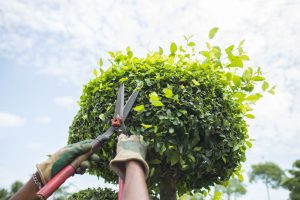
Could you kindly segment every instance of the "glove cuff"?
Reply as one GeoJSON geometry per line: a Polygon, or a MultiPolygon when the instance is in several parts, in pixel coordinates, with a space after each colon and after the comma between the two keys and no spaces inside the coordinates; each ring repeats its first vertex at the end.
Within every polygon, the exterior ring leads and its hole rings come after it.
{"type": "Polygon", "coordinates": [[[147,180],[149,172],[149,167],[147,163],[142,156],[138,153],[130,151],[120,151],[114,159],[110,161],[110,166],[111,170],[115,172],[117,175],[123,179],[125,179],[125,171],[126,173],[125,162],[126,162],[130,160],[135,160],[139,162],[142,166],[147,180]]]}
{"type": "Polygon", "coordinates": [[[51,165],[46,161],[40,164],[36,164],[37,171],[40,177],[43,184],[44,186],[51,178],[51,165]]]}

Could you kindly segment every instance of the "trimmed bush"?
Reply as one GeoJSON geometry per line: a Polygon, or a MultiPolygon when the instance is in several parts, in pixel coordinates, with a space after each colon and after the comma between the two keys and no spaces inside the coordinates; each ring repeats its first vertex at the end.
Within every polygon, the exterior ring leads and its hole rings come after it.
{"type": "MultiPolygon", "coordinates": [[[[150,176],[148,180],[148,186],[152,192],[158,194],[160,189],[161,199],[173,199],[176,188],[179,194],[189,191],[207,188],[215,183],[220,184],[228,180],[234,174],[241,178],[239,171],[241,167],[240,163],[246,160],[245,151],[252,146],[248,134],[248,125],[244,118],[255,118],[250,112],[254,103],[261,98],[263,93],[267,92],[274,93],[274,87],[270,88],[263,75],[260,68],[245,67],[245,62],[250,59],[243,50],[243,40],[236,47],[232,45],[222,51],[220,47],[206,43],[207,49],[200,51],[190,37],[186,37],[186,46],[171,44],[169,53],[164,53],[162,47],[156,52],[152,52],[141,58],[134,56],[129,46],[125,51],[110,52],[110,67],[105,71],[102,67],[103,63],[100,59],[100,74],[98,70],[94,70],[95,77],[85,85],[79,103],[80,109],[74,119],[69,131],[69,142],[73,143],[89,138],[93,138],[107,130],[114,113],[114,107],[119,86],[124,83],[126,92],[125,99],[136,89],[140,90],[135,106],[125,123],[130,134],[142,135],[144,140],[148,144],[147,161],[150,167],[150,176]]],[[[110,171],[108,164],[115,155],[117,135],[114,135],[102,148],[99,152],[101,161],[92,166],[90,173],[103,177],[107,182],[117,183],[117,176],[110,171]]],[[[213,29],[208,36],[213,37],[217,29],[213,29]]]]}

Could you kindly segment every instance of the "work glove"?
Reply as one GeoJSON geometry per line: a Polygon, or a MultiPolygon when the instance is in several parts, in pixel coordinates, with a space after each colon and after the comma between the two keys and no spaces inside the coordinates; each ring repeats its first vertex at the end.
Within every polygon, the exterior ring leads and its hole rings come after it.
{"type": "Polygon", "coordinates": [[[141,139],[139,135],[132,135],[129,137],[123,134],[122,134],[118,137],[117,150],[117,154],[114,159],[110,161],[110,166],[111,170],[115,172],[119,177],[123,178],[124,181],[125,177],[125,163],[130,160],[135,160],[139,162],[143,167],[145,173],[145,177],[147,178],[149,173],[149,167],[146,161],[145,162],[146,152],[147,148],[146,145],[142,144],[141,139]]]}
{"type": "MultiPolygon", "coordinates": [[[[59,150],[52,155],[50,155],[48,159],[45,161],[41,163],[36,165],[38,172],[39,175],[44,185],[61,170],[66,166],[72,162],[75,158],[89,151],[93,148],[91,144],[92,140],[86,140],[77,143],[68,145],[65,147],[59,150]]],[[[79,174],[83,174],[85,171],[90,165],[89,161],[97,161],[99,161],[99,157],[95,154],[92,154],[89,159],[90,160],[88,161],[83,161],[78,168],[77,168],[75,173],[79,174]]]]}

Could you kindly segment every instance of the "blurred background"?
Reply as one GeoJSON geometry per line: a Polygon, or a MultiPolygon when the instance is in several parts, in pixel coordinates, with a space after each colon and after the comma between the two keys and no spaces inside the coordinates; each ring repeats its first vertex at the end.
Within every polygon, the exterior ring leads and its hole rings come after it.
{"type": "MultiPolygon", "coordinates": [[[[300,2],[296,0],[212,0],[208,1],[200,0],[116,0],[112,1],[98,0],[75,1],[65,0],[42,1],[28,0],[0,0],[0,180],[0,188],[10,188],[11,184],[17,180],[25,183],[35,170],[35,164],[46,159],[47,155],[66,145],[68,136],[68,129],[79,107],[77,104],[84,84],[93,77],[93,69],[98,67],[99,58],[108,58],[108,51],[124,50],[128,45],[136,55],[141,56],[152,50],[157,50],[159,45],[167,49],[172,41],[184,44],[184,35],[194,35],[193,41],[203,47],[208,38],[208,31],[213,27],[220,27],[212,43],[224,47],[245,39],[245,48],[250,58],[248,65],[254,67],[261,66],[271,85],[276,85],[276,96],[266,95],[255,107],[255,119],[250,121],[249,135],[254,138],[253,147],[247,152],[247,160],[243,165],[247,193],[239,198],[243,200],[267,199],[266,189],[262,181],[249,183],[248,175],[252,165],[268,161],[276,163],[288,174],[286,170],[291,169],[294,161],[300,158],[300,49],[300,2]]],[[[101,179],[86,174],[70,178],[67,183],[71,192],[90,187],[109,186],[101,179]]],[[[280,187],[276,190],[270,189],[271,199],[276,200],[288,199],[289,191],[280,187]]],[[[109,63],[105,61],[103,66],[108,67],[109,63]]]]}

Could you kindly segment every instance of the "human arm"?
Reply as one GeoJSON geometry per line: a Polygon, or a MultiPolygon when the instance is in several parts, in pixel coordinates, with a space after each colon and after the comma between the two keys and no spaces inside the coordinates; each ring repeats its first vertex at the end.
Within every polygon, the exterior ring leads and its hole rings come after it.
{"type": "MultiPolygon", "coordinates": [[[[31,200],[40,199],[35,195],[41,188],[44,185],[61,170],[66,166],[72,162],[75,158],[85,153],[89,152],[92,148],[91,144],[91,140],[86,140],[81,142],[69,145],[59,150],[52,155],[45,161],[41,163],[36,165],[37,171],[25,185],[10,199],[13,200],[17,200],[22,199],[31,200]]],[[[84,160],[76,170],[76,174],[77,173],[82,175],[89,166],[89,162],[84,160]]],[[[95,161],[99,160],[99,157],[94,154],[88,159],[95,161]]]]}
{"type": "Polygon", "coordinates": [[[146,179],[149,173],[149,169],[148,165],[145,160],[146,154],[146,147],[141,141],[140,137],[136,135],[133,135],[129,137],[123,134],[121,134],[118,139],[117,150],[117,154],[115,158],[110,162],[110,168],[120,177],[125,181],[124,190],[122,195],[124,200],[148,200],[149,198],[148,191],[146,183],[146,179]]]}
{"type": "Polygon", "coordinates": [[[124,190],[123,195],[123,199],[126,200],[148,200],[149,198],[145,175],[143,168],[139,162],[135,160],[130,160],[126,162],[126,172],[124,190]]]}
{"type": "Polygon", "coordinates": [[[9,199],[12,200],[22,200],[26,199],[31,200],[36,200],[40,199],[36,196],[37,191],[38,193],[38,188],[35,184],[32,177],[31,177],[25,185],[21,188],[19,190],[16,194],[9,199]]]}

